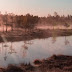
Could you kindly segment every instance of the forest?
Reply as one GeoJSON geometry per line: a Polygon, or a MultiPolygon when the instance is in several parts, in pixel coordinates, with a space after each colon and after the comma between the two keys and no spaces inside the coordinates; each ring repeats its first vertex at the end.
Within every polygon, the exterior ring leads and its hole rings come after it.
{"type": "MultiPolygon", "coordinates": [[[[72,24],[72,15],[66,15],[68,16],[63,15],[61,16],[56,12],[55,11],[53,16],[49,14],[48,15],[47,17],[41,17],[32,15],[28,13],[29,14],[23,15],[16,15],[12,13],[7,13],[7,12],[4,14],[0,14],[0,26],[4,26],[2,27],[6,26],[6,33],[7,31],[8,25],[9,27],[10,25],[12,32],[14,28],[19,28],[31,30],[31,29],[35,29],[37,25],[38,26],[46,25],[49,26],[55,26],[59,25],[63,26],[68,27],[72,24]]],[[[4,28],[3,27],[3,29],[4,29],[4,28]]]]}

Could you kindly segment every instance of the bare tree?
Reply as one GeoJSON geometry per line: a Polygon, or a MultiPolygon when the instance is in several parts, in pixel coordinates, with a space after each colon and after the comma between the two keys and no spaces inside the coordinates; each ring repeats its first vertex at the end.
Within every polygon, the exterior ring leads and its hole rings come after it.
{"type": "Polygon", "coordinates": [[[11,29],[13,32],[13,27],[14,19],[13,14],[11,17],[12,22],[11,23],[11,29]]]}
{"type": "Polygon", "coordinates": [[[6,31],[7,32],[8,25],[7,24],[7,12],[5,12],[5,19],[6,31]]]}

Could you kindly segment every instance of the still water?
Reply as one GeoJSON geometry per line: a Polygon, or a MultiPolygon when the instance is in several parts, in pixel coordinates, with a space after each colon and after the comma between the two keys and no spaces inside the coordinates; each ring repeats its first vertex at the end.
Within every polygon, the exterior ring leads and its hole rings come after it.
{"type": "Polygon", "coordinates": [[[64,37],[52,37],[45,39],[36,39],[28,41],[24,41],[14,42],[0,43],[0,67],[5,67],[9,65],[10,64],[17,64],[15,65],[22,63],[26,63],[24,64],[28,63],[26,64],[31,63],[32,64],[35,59],[44,59],[49,57],[53,55],[53,54],[57,54],[70,55],[72,56],[72,36],[66,36],[68,37],[62,36],[64,37]]]}

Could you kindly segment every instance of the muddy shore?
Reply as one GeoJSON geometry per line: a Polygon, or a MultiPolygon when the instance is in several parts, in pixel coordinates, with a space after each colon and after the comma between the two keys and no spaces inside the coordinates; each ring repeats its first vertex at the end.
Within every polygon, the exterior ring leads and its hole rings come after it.
{"type": "Polygon", "coordinates": [[[19,41],[28,40],[36,39],[40,39],[44,38],[42,39],[50,37],[64,36],[68,36],[72,35],[72,30],[71,29],[69,30],[64,30],[66,29],[62,30],[58,29],[60,30],[46,30],[34,29],[36,30],[26,31],[27,32],[19,30],[19,31],[8,32],[6,33],[7,32],[1,33],[0,34],[0,42],[3,42],[3,40],[1,36],[1,35],[5,35],[4,36],[7,40],[8,41],[19,41]]]}
{"type": "Polygon", "coordinates": [[[33,66],[31,64],[27,65],[26,64],[22,64],[18,66],[12,65],[10,65],[6,68],[0,68],[0,72],[72,72],[72,56],[60,55],[54,55],[49,58],[41,60],[36,60],[33,62],[37,65],[33,66]]]}

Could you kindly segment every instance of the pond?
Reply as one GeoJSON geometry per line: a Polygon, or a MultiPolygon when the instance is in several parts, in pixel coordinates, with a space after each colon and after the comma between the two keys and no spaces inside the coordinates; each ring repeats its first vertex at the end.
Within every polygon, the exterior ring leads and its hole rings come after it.
{"type": "Polygon", "coordinates": [[[6,67],[10,64],[14,64],[17,65],[22,63],[29,64],[29,63],[33,64],[33,61],[36,59],[45,59],[53,55],[54,54],[58,54],[56,55],[60,54],[67,55],[71,55],[72,57],[72,36],[64,36],[62,37],[51,37],[44,39],[36,39],[28,41],[24,41],[14,42],[0,43],[0,67],[6,67]]]}

